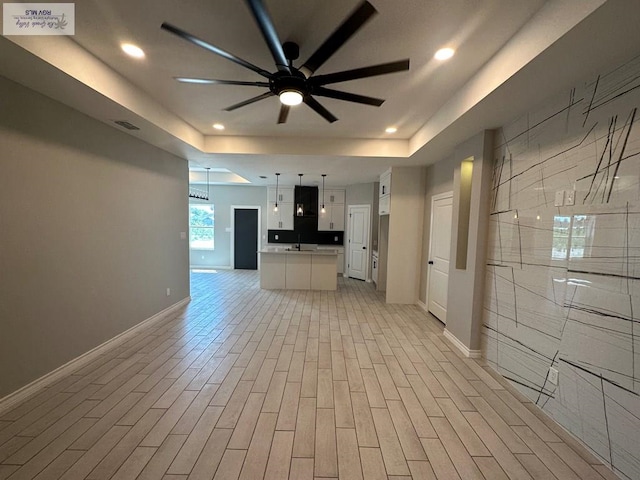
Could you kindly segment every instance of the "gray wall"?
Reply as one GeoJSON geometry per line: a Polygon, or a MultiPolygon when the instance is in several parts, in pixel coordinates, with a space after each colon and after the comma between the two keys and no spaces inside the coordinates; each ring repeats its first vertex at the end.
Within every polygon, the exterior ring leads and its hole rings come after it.
{"type": "MultiPolygon", "coordinates": [[[[213,203],[215,211],[215,217],[214,238],[215,246],[214,250],[190,250],[190,262],[191,266],[212,267],[230,267],[232,263],[231,258],[231,234],[227,229],[231,228],[231,206],[261,206],[261,245],[266,244],[268,212],[267,207],[267,187],[251,186],[228,186],[216,185],[210,187],[209,202],[193,201],[193,203],[213,203]]],[[[201,184],[194,187],[202,189],[201,184]]]]}
{"type": "Polygon", "coordinates": [[[640,479],[640,341],[637,315],[640,310],[640,135],[638,109],[640,105],[640,57],[618,67],[575,82],[575,87],[515,119],[496,133],[494,188],[492,198],[484,307],[483,349],[489,363],[553,418],[588,445],[623,478],[640,479]],[[570,229],[572,237],[564,236],[561,218],[577,222],[586,219],[587,228],[570,229]],[[575,205],[555,205],[556,195],[575,191],[575,205]],[[550,366],[559,370],[559,384],[551,384],[548,375],[550,366]],[[576,103],[567,109],[569,97],[576,103]]]}
{"type": "Polygon", "coordinates": [[[451,259],[449,267],[449,285],[447,297],[447,322],[446,329],[471,350],[479,351],[481,347],[482,312],[487,248],[486,242],[488,225],[492,167],[492,132],[486,131],[475,136],[455,148],[456,166],[454,172],[453,205],[451,243],[451,259]],[[463,160],[472,159],[473,169],[471,181],[471,191],[466,193],[468,201],[468,221],[465,225],[459,224],[459,217],[463,215],[464,208],[461,204],[465,195],[461,186],[461,167],[463,160]],[[457,265],[457,255],[467,254],[464,267],[457,265]],[[458,249],[458,243],[463,243],[463,249],[458,249]]]}
{"type": "Polygon", "coordinates": [[[180,232],[187,232],[187,197],[188,171],[186,162],[23,87],[0,77],[0,397],[12,392],[177,302],[189,296],[188,241],[180,239],[180,232]],[[171,296],[166,296],[166,288],[171,288],[171,296]]]}

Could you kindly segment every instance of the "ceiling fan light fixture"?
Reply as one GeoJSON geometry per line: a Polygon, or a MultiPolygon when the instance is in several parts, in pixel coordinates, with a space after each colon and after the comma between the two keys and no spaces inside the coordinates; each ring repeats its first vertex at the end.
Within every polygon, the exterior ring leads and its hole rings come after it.
{"type": "Polygon", "coordinates": [[[298,105],[303,102],[303,97],[302,93],[296,90],[290,90],[286,90],[282,91],[279,95],[280,102],[285,105],[290,106],[294,106],[298,105]]]}

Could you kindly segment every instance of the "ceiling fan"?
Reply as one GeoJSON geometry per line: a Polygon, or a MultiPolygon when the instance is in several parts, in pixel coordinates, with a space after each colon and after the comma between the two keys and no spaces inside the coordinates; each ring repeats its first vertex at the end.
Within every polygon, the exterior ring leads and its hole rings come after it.
{"type": "Polygon", "coordinates": [[[245,0],[249,7],[273,56],[277,70],[272,73],[248,62],[185,31],[166,22],[162,24],[161,28],[205,49],[257,73],[269,80],[257,82],[178,77],[175,80],[187,83],[254,86],[269,88],[267,92],[226,108],[225,111],[231,111],[273,96],[278,96],[282,104],[278,119],[279,124],[286,123],[291,106],[299,104],[303,102],[329,122],[334,122],[338,119],[318,102],[313,96],[325,97],[379,107],[385,100],[327,88],[324,85],[409,70],[409,59],[322,75],[313,76],[316,70],[323,64],[367,22],[377,11],[367,0],[363,1],[324,42],[303,65],[294,68],[293,63],[299,56],[299,46],[293,42],[281,43],[270,17],[262,0],[245,0]]]}

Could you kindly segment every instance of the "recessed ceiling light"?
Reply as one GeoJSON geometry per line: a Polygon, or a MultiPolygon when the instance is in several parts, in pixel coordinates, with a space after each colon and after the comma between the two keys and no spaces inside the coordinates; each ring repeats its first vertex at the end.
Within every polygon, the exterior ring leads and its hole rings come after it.
{"type": "Polygon", "coordinates": [[[215,123],[214,125],[213,123],[213,128],[217,130],[223,130],[225,129],[224,125],[223,125],[219,123],[215,123]]]}
{"type": "Polygon", "coordinates": [[[145,54],[143,50],[136,46],[132,44],[122,44],[121,47],[124,52],[128,55],[135,58],[144,58],[145,54]]]}
{"type": "Polygon", "coordinates": [[[397,127],[389,127],[385,129],[386,134],[387,133],[392,134],[397,132],[397,127]]]}
{"type": "Polygon", "coordinates": [[[454,55],[455,51],[451,48],[442,48],[435,53],[434,57],[438,60],[445,60],[449,59],[454,55]]]}

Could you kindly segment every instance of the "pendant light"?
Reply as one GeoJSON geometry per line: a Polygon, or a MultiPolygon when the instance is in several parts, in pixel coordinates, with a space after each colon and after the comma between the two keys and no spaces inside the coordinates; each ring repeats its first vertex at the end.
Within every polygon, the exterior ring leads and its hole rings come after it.
{"type": "Polygon", "coordinates": [[[209,177],[210,167],[206,167],[207,172],[206,176],[207,180],[207,195],[206,199],[208,202],[209,198],[209,192],[210,186],[209,177]]]}
{"type": "MultiPolygon", "coordinates": [[[[296,215],[299,216],[303,216],[304,212],[303,205],[303,203],[299,203],[297,204],[296,215]]],[[[299,180],[300,190],[302,187],[302,183],[301,185],[303,173],[302,175],[302,173],[299,174],[299,180]]]]}
{"type": "Polygon", "coordinates": [[[195,193],[189,192],[188,195],[189,198],[195,198],[195,199],[208,201],[209,199],[209,191],[210,193],[209,184],[209,173],[210,167],[206,167],[206,173],[207,191],[206,195],[202,193],[195,193]]]}
{"type": "Polygon", "coordinates": [[[275,201],[274,212],[277,212],[278,210],[278,195],[279,179],[280,173],[276,173],[276,196],[275,201]]]}
{"type": "Polygon", "coordinates": [[[322,174],[322,205],[321,212],[324,213],[325,213],[325,203],[324,205],[325,199],[325,180],[326,174],[322,174]]]}

